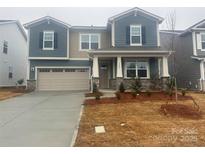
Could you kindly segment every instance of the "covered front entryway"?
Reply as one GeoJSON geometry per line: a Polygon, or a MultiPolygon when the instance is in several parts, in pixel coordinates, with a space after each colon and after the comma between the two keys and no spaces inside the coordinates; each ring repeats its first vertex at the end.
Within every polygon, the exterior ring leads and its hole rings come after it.
{"type": "Polygon", "coordinates": [[[89,69],[87,68],[40,68],[38,69],[37,84],[37,89],[41,91],[54,91],[73,90],[89,90],[89,69]]]}
{"type": "Polygon", "coordinates": [[[124,52],[115,51],[115,53],[112,51],[98,51],[94,52],[90,52],[90,53],[93,57],[92,81],[96,83],[99,87],[101,89],[118,89],[121,82],[125,83],[127,87],[129,86],[130,88],[131,81],[135,78],[140,78],[144,84],[147,89],[150,86],[151,80],[156,80],[160,82],[161,81],[165,78],[169,78],[168,64],[168,60],[169,52],[163,51],[146,51],[147,53],[136,51],[122,51],[124,52]]]}

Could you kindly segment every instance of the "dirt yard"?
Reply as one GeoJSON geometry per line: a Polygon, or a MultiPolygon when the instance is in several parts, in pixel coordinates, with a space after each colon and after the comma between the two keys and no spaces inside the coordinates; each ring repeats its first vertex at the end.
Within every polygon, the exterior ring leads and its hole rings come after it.
{"type": "Polygon", "coordinates": [[[21,90],[23,89],[19,90],[15,88],[0,88],[0,101],[10,98],[22,95],[24,94],[24,91],[21,90]]]}
{"type": "MultiPolygon", "coordinates": [[[[188,95],[193,97],[196,101],[200,107],[200,111],[202,112],[202,118],[198,119],[192,119],[186,118],[170,115],[165,115],[159,112],[160,106],[167,102],[163,100],[155,100],[137,101],[134,99],[128,99],[126,103],[113,103],[85,105],[83,114],[81,119],[80,126],[78,134],[76,141],[75,146],[97,146],[101,147],[108,146],[123,146],[121,147],[130,146],[197,146],[205,146],[205,118],[204,114],[205,108],[205,94],[193,93],[188,93],[188,95]],[[95,132],[95,126],[104,126],[106,132],[97,134],[95,132]]],[[[180,100],[179,103],[193,107],[193,104],[191,100],[180,100]]],[[[173,103],[171,100],[169,103],[173,103]]]]}

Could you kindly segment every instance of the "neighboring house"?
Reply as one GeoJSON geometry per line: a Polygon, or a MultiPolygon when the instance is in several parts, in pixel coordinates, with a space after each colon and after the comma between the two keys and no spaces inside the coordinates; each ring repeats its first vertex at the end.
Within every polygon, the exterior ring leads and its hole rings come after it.
{"type": "Polygon", "coordinates": [[[160,38],[159,25],[163,20],[163,18],[138,8],[134,8],[127,11],[123,12],[108,19],[107,26],[103,27],[89,26],[72,26],[68,24],[51,17],[47,16],[31,22],[24,25],[28,31],[29,59],[28,89],[29,88],[40,90],[88,90],[92,88],[92,83],[94,82],[102,89],[117,89],[119,84],[123,81],[127,87],[132,78],[139,77],[143,80],[143,85],[149,85],[151,79],[158,79],[156,80],[166,79],[169,77],[168,68],[168,56],[170,55],[170,51],[163,49],[160,44],[160,38]]]}
{"type": "Polygon", "coordinates": [[[27,59],[27,37],[25,32],[22,26],[19,21],[13,20],[0,20],[0,87],[6,87],[15,86],[17,81],[21,79],[24,79],[24,86],[26,82],[26,75],[27,65],[26,67],[27,59]]]}
{"type": "MultiPolygon", "coordinates": [[[[176,75],[177,79],[178,87],[184,88],[188,88],[194,90],[200,90],[205,91],[205,64],[204,66],[205,60],[205,20],[203,20],[183,31],[175,31],[174,34],[171,32],[166,31],[162,31],[160,36],[164,44],[166,44],[166,40],[174,36],[175,51],[176,51],[175,55],[176,67],[176,75]]],[[[173,73],[171,70],[173,70],[173,66],[170,65],[170,70],[170,74],[173,75],[173,73]]],[[[171,58],[169,62],[171,63],[171,58]]]]}

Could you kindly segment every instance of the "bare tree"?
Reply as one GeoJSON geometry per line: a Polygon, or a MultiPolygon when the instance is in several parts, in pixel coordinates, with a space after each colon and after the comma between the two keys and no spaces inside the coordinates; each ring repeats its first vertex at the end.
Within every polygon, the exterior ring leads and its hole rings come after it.
{"type": "Polygon", "coordinates": [[[176,38],[175,34],[176,22],[176,12],[175,11],[168,13],[168,14],[166,22],[167,28],[170,32],[171,30],[171,37],[169,38],[168,45],[168,50],[171,51],[172,55],[171,53],[170,63],[171,61],[172,70],[174,81],[175,90],[175,94],[176,104],[178,101],[178,97],[177,82],[176,73],[177,75],[176,62],[176,52],[172,52],[175,51],[176,51],[176,38]]]}

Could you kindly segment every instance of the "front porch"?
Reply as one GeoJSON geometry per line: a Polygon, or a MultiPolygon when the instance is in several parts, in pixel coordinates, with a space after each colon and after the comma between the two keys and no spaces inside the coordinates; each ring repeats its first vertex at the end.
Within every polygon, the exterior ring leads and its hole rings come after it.
{"type": "Polygon", "coordinates": [[[142,84],[142,88],[145,89],[150,89],[150,87],[152,87],[153,82],[158,82],[159,87],[157,88],[163,88],[165,81],[169,76],[168,69],[168,57],[167,55],[159,56],[143,56],[145,57],[134,55],[130,56],[126,55],[122,56],[122,55],[115,56],[95,55],[93,56],[92,77],[92,83],[96,83],[100,90],[101,89],[109,89],[118,90],[119,86],[120,83],[123,82],[126,89],[130,89],[129,88],[134,78],[140,78],[140,80],[142,84]]]}

